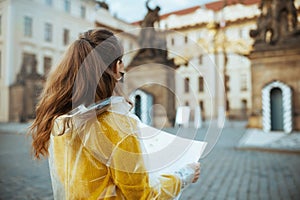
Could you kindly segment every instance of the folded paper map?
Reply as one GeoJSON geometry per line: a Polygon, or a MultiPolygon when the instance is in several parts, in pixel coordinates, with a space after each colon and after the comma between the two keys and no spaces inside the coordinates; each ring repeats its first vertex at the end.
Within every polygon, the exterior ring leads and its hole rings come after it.
{"type": "Polygon", "coordinates": [[[144,124],[140,124],[141,136],[141,142],[145,152],[147,152],[145,162],[149,172],[156,174],[172,173],[178,170],[183,167],[187,164],[198,162],[206,146],[206,142],[197,141],[184,138],[177,136],[155,128],[149,126],[144,124]]]}

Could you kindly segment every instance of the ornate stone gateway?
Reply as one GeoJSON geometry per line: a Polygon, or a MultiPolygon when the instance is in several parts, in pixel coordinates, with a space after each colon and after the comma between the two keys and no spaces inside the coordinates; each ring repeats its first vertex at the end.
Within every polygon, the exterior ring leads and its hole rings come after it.
{"type": "Polygon", "coordinates": [[[292,130],[292,91],[290,87],[283,83],[278,81],[276,81],[269,84],[263,88],[262,93],[262,107],[263,125],[263,129],[265,132],[274,131],[283,131],[289,134],[292,130]]]}
{"type": "Polygon", "coordinates": [[[136,90],[130,95],[130,99],[133,103],[134,104],[133,113],[137,115],[139,117],[142,122],[148,125],[152,125],[152,119],[153,115],[152,111],[153,105],[153,96],[150,94],[142,90],[136,90]]]}
{"type": "Polygon", "coordinates": [[[175,70],[177,67],[174,63],[174,61],[167,58],[167,50],[166,46],[165,33],[161,31],[155,30],[154,25],[159,18],[158,11],[159,13],[160,8],[151,9],[148,4],[147,0],[146,5],[148,12],[141,24],[140,34],[138,39],[140,47],[135,56],[127,68],[126,82],[125,80],[128,95],[133,93],[137,99],[133,99],[138,107],[135,111],[137,115],[140,115],[142,121],[146,123],[149,119],[147,117],[149,110],[145,109],[139,110],[140,105],[143,109],[143,97],[145,93],[149,96],[146,99],[150,96],[152,97],[154,106],[152,112],[153,120],[153,126],[159,127],[166,126],[171,126],[175,120],[175,75],[175,70]],[[135,95],[140,92],[140,97],[135,95]],[[137,103],[141,101],[141,104],[137,103]]]}
{"type": "Polygon", "coordinates": [[[250,35],[255,39],[254,48],[250,55],[252,79],[252,108],[248,126],[251,128],[258,128],[262,129],[266,132],[275,131],[283,131],[288,134],[294,130],[300,130],[300,92],[299,85],[300,63],[300,28],[297,19],[297,13],[300,13],[296,8],[293,0],[262,0],[260,5],[261,13],[257,20],[257,29],[250,32],[250,35]]]}
{"type": "Polygon", "coordinates": [[[38,98],[43,88],[44,83],[46,79],[41,75],[37,73],[37,62],[34,54],[23,53],[23,59],[21,67],[21,71],[18,73],[16,82],[10,87],[10,100],[11,98],[10,107],[10,121],[24,122],[29,120],[35,118],[35,108],[38,101],[38,98]]]}
{"type": "Polygon", "coordinates": [[[136,106],[137,106],[143,109],[136,108],[135,113],[140,116],[140,118],[143,122],[147,122],[147,117],[142,116],[152,116],[152,125],[156,127],[166,127],[170,126],[174,123],[176,111],[175,110],[175,97],[174,92],[175,86],[175,82],[174,80],[175,74],[174,70],[169,70],[167,66],[161,64],[155,63],[147,63],[147,64],[136,66],[127,71],[125,83],[126,83],[126,93],[131,96],[134,96],[130,99],[132,99],[136,106]],[[151,97],[152,105],[146,109],[143,110],[146,101],[150,103],[150,95],[151,97]],[[152,108],[151,115],[148,115],[150,111],[148,110],[152,108]]]}
{"type": "Polygon", "coordinates": [[[286,38],[296,34],[299,35],[299,30],[297,30],[297,10],[294,4],[294,0],[262,0],[259,7],[261,11],[261,15],[257,18],[257,30],[251,30],[250,33],[251,37],[255,38],[255,45],[262,45],[265,43],[273,44],[280,43],[284,43],[286,38]]]}

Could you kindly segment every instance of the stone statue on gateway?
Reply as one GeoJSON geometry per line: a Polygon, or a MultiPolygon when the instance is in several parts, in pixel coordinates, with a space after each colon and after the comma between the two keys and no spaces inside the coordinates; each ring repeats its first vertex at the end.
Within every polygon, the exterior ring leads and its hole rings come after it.
{"type": "Polygon", "coordinates": [[[141,48],[142,48],[141,53],[144,52],[149,56],[155,56],[155,49],[146,49],[148,48],[152,48],[155,46],[156,48],[156,44],[155,42],[157,39],[156,34],[157,36],[154,26],[155,22],[159,22],[160,17],[159,16],[160,7],[158,6],[157,5],[155,9],[151,9],[149,6],[149,4],[150,0],[147,0],[146,3],[147,13],[143,20],[140,24],[141,28],[139,39],[138,41],[141,48]]]}
{"type": "Polygon", "coordinates": [[[143,28],[150,27],[154,27],[154,23],[157,22],[159,22],[160,18],[159,15],[160,7],[158,6],[157,5],[155,9],[151,9],[149,6],[149,4],[150,0],[147,0],[146,3],[146,7],[148,11],[145,17],[144,18],[144,19],[141,23],[141,27],[143,28]]]}
{"type": "Polygon", "coordinates": [[[144,18],[140,23],[141,29],[138,38],[139,50],[133,59],[129,66],[131,67],[140,65],[148,62],[152,63],[156,63],[167,64],[175,68],[176,68],[175,64],[170,60],[168,58],[167,50],[166,35],[166,31],[162,30],[155,26],[157,22],[159,23],[160,18],[159,13],[160,9],[159,5],[152,9],[150,8],[149,4],[151,0],[147,0],[145,3],[147,9],[147,13],[144,18]]]}
{"type": "Polygon", "coordinates": [[[288,37],[290,37],[294,34],[297,34],[297,10],[294,4],[294,0],[262,0],[260,6],[261,14],[258,18],[257,23],[257,30],[250,30],[250,36],[256,40],[256,43],[269,43],[274,45],[279,42],[288,37]]]}

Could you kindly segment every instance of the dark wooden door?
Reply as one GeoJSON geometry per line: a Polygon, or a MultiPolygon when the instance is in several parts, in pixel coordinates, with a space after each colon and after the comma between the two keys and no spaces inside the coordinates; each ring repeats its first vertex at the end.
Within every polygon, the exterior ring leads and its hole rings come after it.
{"type": "Polygon", "coordinates": [[[270,95],[271,103],[271,130],[276,131],[282,131],[283,129],[283,105],[282,94],[282,90],[278,88],[275,88],[271,90],[271,97],[270,95]]]}

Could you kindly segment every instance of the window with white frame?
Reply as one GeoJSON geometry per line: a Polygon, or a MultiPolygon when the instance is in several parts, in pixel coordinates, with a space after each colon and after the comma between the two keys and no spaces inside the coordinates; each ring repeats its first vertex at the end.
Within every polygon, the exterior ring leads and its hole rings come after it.
{"type": "Polygon", "coordinates": [[[201,100],[200,99],[199,104],[201,111],[201,112],[203,116],[205,112],[204,107],[204,102],[205,101],[201,100]]]}
{"type": "Polygon", "coordinates": [[[202,76],[201,75],[198,79],[198,91],[200,92],[204,92],[204,80],[202,76]]]}
{"type": "Polygon", "coordinates": [[[226,100],[226,111],[229,111],[230,109],[230,104],[229,100],[226,100]]]}
{"type": "Polygon", "coordinates": [[[202,65],[203,63],[203,55],[199,55],[198,59],[199,61],[199,65],[202,65]]]}
{"type": "Polygon", "coordinates": [[[245,111],[243,112],[247,111],[247,106],[248,108],[247,104],[247,100],[246,99],[242,99],[241,102],[241,107],[242,111],[245,111]]]}
{"type": "Polygon", "coordinates": [[[185,78],[184,81],[184,89],[185,93],[188,93],[189,91],[190,79],[189,78],[185,78]]]}
{"type": "Polygon", "coordinates": [[[52,34],[53,30],[51,29],[53,29],[52,24],[48,23],[45,23],[45,33],[44,37],[45,41],[50,42],[52,42],[52,34]]]}
{"type": "Polygon", "coordinates": [[[23,58],[22,58],[25,63],[26,63],[25,66],[25,70],[26,71],[22,72],[28,75],[29,74],[36,73],[36,69],[34,64],[36,61],[36,55],[31,53],[24,52],[23,54],[23,58]]]}
{"type": "Polygon", "coordinates": [[[176,43],[175,42],[174,38],[171,38],[171,44],[172,46],[176,43]]]}
{"type": "Polygon", "coordinates": [[[230,76],[226,74],[225,77],[225,83],[224,84],[226,85],[224,85],[226,93],[227,92],[231,91],[230,90],[230,76]]]}
{"type": "Polygon", "coordinates": [[[247,89],[247,74],[241,74],[241,78],[240,76],[241,80],[240,78],[241,89],[240,87],[241,91],[247,91],[248,87],[247,89]]]}
{"type": "Polygon", "coordinates": [[[68,45],[69,43],[69,39],[70,31],[68,29],[64,29],[63,32],[63,43],[64,45],[68,45]]]}
{"type": "Polygon", "coordinates": [[[81,18],[84,18],[82,19],[86,18],[86,7],[83,5],[81,5],[80,10],[80,14],[81,18]]]}
{"type": "Polygon", "coordinates": [[[184,40],[185,43],[188,43],[188,37],[189,36],[185,35],[184,40]]]}
{"type": "Polygon", "coordinates": [[[64,0],[64,10],[69,13],[70,13],[71,9],[71,1],[69,0],[64,0]]]}
{"type": "Polygon", "coordinates": [[[44,58],[44,74],[47,75],[48,75],[49,72],[51,68],[52,64],[52,58],[47,56],[45,57],[44,58]]]}
{"type": "Polygon", "coordinates": [[[24,36],[27,37],[32,37],[32,30],[33,26],[32,28],[33,21],[31,17],[25,16],[24,19],[24,36]]]}
{"type": "Polygon", "coordinates": [[[46,5],[51,6],[52,6],[53,2],[53,0],[45,0],[46,5]]]}

